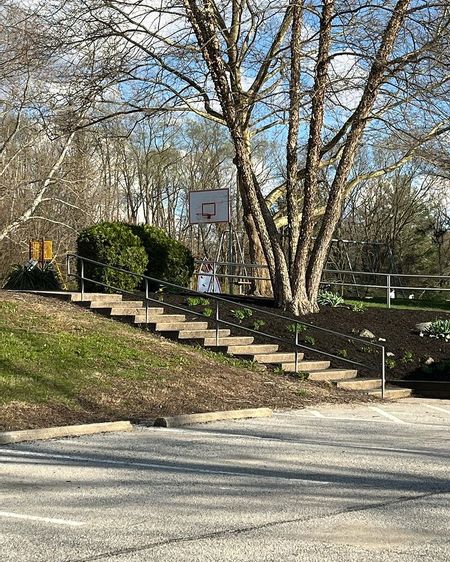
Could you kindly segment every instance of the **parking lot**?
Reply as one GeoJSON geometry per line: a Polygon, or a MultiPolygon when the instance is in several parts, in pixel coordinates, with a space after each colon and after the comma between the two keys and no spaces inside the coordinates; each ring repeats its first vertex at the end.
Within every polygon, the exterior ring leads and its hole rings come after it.
{"type": "Polygon", "coordinates": [[[272,418],[217,423],[172,429],[138,427],[131,433],[102,435],[0,447],[0,538],[2,562],[60,562],[115,561],[119,562],[272,561],[405,561],[428,560],[447,562],[450,558],[450,401],[409,399],[396,403],[377,403],[366,405],[329,405],[292,412],[276,412],[272,418]]]}

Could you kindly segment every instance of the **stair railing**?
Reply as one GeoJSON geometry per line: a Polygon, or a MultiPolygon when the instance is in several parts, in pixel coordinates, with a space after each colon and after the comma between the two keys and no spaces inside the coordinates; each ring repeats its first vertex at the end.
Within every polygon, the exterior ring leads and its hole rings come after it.
{"type": "MultiPolygon", "coordinates": [[[[220,326],[225,326],[233,328],[276,341],[294,349],[295,374],[298,374],[300,350],[310,351],[354,366],[358,366],[377,373],[380,378],[382,399],[385,397],[386,375],[386,355],[385,346],[371,341],[317,326],[286,316],[254,307],[246,304],[245,308],[257,313],[284,320],[295,325],[294,334],[294,341],[245,326],[231,322],[220,316],[220,304],[236,306],[237,302],[212,293],[204,293],[172,283],[133,272],[122,268],[102,263],[70,252],[66,256],[67,277],[78,280],[82,302],[85,297],[86,282],[118,292],[136,296],[137,291],[128,291],[86,276],[86,263],[99,267],[126,274],[139,279],[144,285],[145,318],[147,324],[149,303],[161,303],[161,299],[150,296],[149,284],[155,284],[178,293],[193,295],[210,299],[215,301],[215,314],[214,318],[216,347],[220,345],[220,326]],[[365,364],[318,348],[309,346],[299,340],[299,331],[298,326],[302,326],[306,329],[340,337],[346,340],[361,343],[380,352],[380,363],[376,365],[365,364]],[[73,262],[79,263],[79,269],[73,269],[73,262]]],[[[207,321],[208,319],[202,312],[198,312],[174,303],[164,302],[166,307],[181,311],[187,314],[200,317],[207,321]]]]}

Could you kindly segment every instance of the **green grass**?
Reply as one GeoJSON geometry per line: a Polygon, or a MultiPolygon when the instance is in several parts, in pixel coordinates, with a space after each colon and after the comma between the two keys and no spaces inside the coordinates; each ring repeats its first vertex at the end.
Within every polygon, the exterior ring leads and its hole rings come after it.
{"type": "MultiPolygon", "coordinates": [[[[391,301],[391,309],[406,310],[444,311],[450,311],[450,302],[440,301],[413,300],[405,299],[396,299],[391,301]]],[[[386,301],[380,299],[364,300],[345,299],[345,305],[353,305],[362,302],[366,308],[382,308],[387,309],[386,301]]]]}
{"type": "Polygon", "coordinates": [[[15,400],[37,403],[54,400],[67,404],[75,402],[80,391],[93,384],[99,389],[108,389],[112,380],[119,378],[134,381],[151,378],[156,382],[177,371],[184,360],[169,353],[163,353],[141,334],[136,338],[136,331],[119,324],[91,317],[89,327],[80,319],[53,315],[14,302],[0,302],[0,404],[15,400]]]}

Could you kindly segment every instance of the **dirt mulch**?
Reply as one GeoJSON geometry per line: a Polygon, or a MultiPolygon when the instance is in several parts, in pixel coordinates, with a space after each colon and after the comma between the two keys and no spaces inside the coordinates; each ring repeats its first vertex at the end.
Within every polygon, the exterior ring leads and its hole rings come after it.
{"type": "MultiPolygon", "coordinates": [[[[444,340],[427,337],[420,337],[415,328],[416,324],[441,319],[450,319],[450,313],[442,311],[406,310],[379,308],[368,308],[361,312],[354,312],[346,307],[323,307],[319,313],[296,318],[308,326],[305,332],[299,334],[299,342],[318,351],[305,350],[305,359],[326,359],[319,351],[324,351],[353,360],[373,368],[374,370],[358,367],[360,374],[372,377],[375,372],[380,372],[381,356],[380,351],[369,345],[371,341],[384,346],[388,355],[386,372],[388,379],[395,380],[414,378],[424,379],[422,371],[426,360],[431,357],[437,365],[450,360],[450,343],[444,340]],[[348,336],[359,338],[359,334],[364,330],[368,330],[374,334],[374,339],[361,338],[362,342],[352,341],[348,336]],[[344,334],[339,336],[314,329],[315,326],[344,334]]],[[[252,317],[243,321],[241,325],[251,328],[256,319],[266,322],[261,330],[269,334],[294,341],[294,335],[289,331],[289,327],[295,317],[286,312],[281,312],[274,308],[272,301],[263,302],[244,299],[236,299],[236,304],[231,305],[220,303],[220,317],[228,322],[238,323],[232,311],[244,308],[249,305],[256,307],[260,313],[253,312],[252,317]],[[289,319],[274,318],[269,312],[281,314],[289,319]]],[[[186,305],[187,295],[177,295],[169,294],[164,296],[166,303],[186,305]]],[[[332,358],[332,366],[353,368],[347,362],[332,358]]],[[[231,328],[233,334],[254,335],[238,328],[231,328]]],[[[450,369],[444,375],[440,374],[438,380],[450,380],[450,369]]],[[[267,339],[255,335],[255,343],[267,343],[267,339]]],[[[293,347],[280,342],[280,349],[292,351],[293,347]]],[[[204,307],[197,306],[192,309],[201,312],[204,307]]],[[[214,300],[210,298],[210,307],[215,308],[214,300]]],[[[433,373],[426,373],[426,377],[433,379],[433,373]]],[[[208,318],[210,326],[214,326],[214,322],[208,318]]]]}

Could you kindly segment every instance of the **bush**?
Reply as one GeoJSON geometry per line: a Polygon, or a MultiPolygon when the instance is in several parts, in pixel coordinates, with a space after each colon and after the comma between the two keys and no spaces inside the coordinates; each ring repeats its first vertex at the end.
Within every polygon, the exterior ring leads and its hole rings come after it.
{"type": "MultiPolygon", "coordinates": [[[[128,224],[109,222],[103,222],[82,231],[78,237],[77,244],[79,255],[105,264],[121,268],[142,275],[146,269],[148,260],[146,252],[142,242],[132,231],[128,224]]],[[[140,285],[141,281],[138,277],[85,262],[84,267],[84,276],[122,290],[131,291],[140,285]]],[[[93,283],[85,282],[85,290],[97,292],[114,292],[114,289],[109,289],[93,283]]],[[[78,263],[78,274],[80,275],[80,263],[78,263]]]]}
{"type": "Polygon", "coordinates": [[[61,290],[61,283],[57,273],[51,264],[45,264],[42,268],[37,266],[31,268],[28,266],[15,265],[3,287],[4,289],[13,290],[61,290]]]}
{"type": "MultiPolygon", "coordinates": [[[[148,257],[148,263],[145,275],[157,279],[185,287],[189,285],[190,279],[194,270],[194,259],[189,249],[179,242],[169,237],[163,229],[148,225],[132,225],[130,227],[133,233],[141,239],[148,257]]],[[[149,284],[150,291],[158,289],[158,284],[149,284]]]]}
{"type": "Polygon", "coordinates": [[[443,338],[450,337],[450,320],[446,319],[437,319],[432,322],[428,331],[428,334],[437,337],[441,337],[443,338]]]}
{"type": "Polygon", "coordinates": [[[318,304],[324,306],[338,307],[344,304],[344,299],[339,295],[330,291],[323,291],[319,293],[317,300],[318,304]]]}

